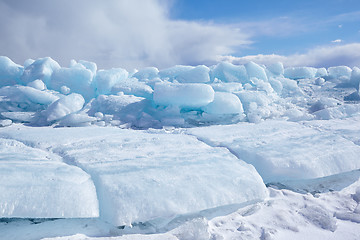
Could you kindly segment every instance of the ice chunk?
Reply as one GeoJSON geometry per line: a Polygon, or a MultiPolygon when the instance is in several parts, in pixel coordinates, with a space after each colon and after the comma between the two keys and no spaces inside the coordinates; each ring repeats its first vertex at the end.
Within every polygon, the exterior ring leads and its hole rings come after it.
{"type": "Polygon", "coordinates": [[[65,95],[68,95],[71,91],[71,89],[66,86],[63,86],[60,88],[60,92],[65,95]]]}
{"type": "Polygon", "coordinates": [[[46,89],[46,86],[43,81],[42,81],[38,79],[36,80],[35,80],[27,84],[27,86],[34,88],[38,90],[42,90],[46,89]]]}
{"type": "Polygon", "coordinates": [[[276,93],[280,95],[281,95],[283,89],[283,85],[282,85],[281,81],[278,80],[271,77],[269,79],[269,84],[270,82],[271,86],[276,93]]]}
{"type": "Polygon", "coordinates": [[[360,113],[360,104],[353,104],[351,105],[348,104],[344,105],[336,107],[331,107],[315,112],[314,115],[315,115],[317,119],[325,120],[334,119],[338,119],[350,117],[360,113]]]}
{"type": "Polygon", "coordinates": [[[35,60],[33,59],[28,59],[24,61],[24,68],[26,68],[35,62],[35,60]]]}
{"type": "Polygon", "coordinates": [[[293,108],[294,109],[289,109],[285,111],[284,116],[286,116],[287,117],[289,121],[295,121],[310,120],[311,118],[305,113],[297,109],[293,108]]]}
{"type": "Polygon", "coordinates": [[[3,56],[0,56],[0,87],[7,86],[11,86],[19,83],[20,82],[20,78],[23,73],[24,69],[23,67],[15,63],[7,57],[3,56]]]}
{"type": "Polygon", "coordinates": [[[83,113],[79,114],[74,113],[66,116],[60,120],[58,125],[60,126],[73,127],[79,127],[88,126],[93,122],[97,120],[95,117],[91,117],[86,114],[83,113]]]}
{"type": "Polygon", "coordinates": [[[325,79],[321,77],[319,77],[315,79],[315,84],[319,86],[323,85],[325,83],[325,79]]]}
{"type": "Polygon", "coordinates": [[[284,71],[284,75],[286,78],[295,79],[300,79],[313,78],[315,77],[318,70],[316,68],[308,67],[289,67],[291,68],[286,68],[284,71]]]}
{"type": "Polygon", "coordinates": [[[200,108],[208,104],[214,100],[214,91],[210,85],[197,83],[182,84],[170,83],[159,83],[155,85],[154,94],[153,96],[155,104],[159,105],[170,106],[178,106],[182,108],[200,108]]]}
{"type": "Polygon", "coordinates": [[[242,91],[234,93],[238,96],[242,103],[247,117],[248,122],[258,122],[262,120],[262,119],[266,119],[268,118],[277,111],[274,107],[270,106],[271,105],[273,101],[272,97],[268,96],[266,92],[258,91],[252,91],[248,90],[250,91],[242,91]]]}
{"type": "Polygon", "coordinates": [[[344,96],[344,100],[347,101],[360,101],[360,92],[358,91],[356,91],[346,96],[344,96]]]}
{"type": "Polygon", "coordinates": [[[44,105],[48,105],[60,98],[48,91],[43,91],[36,89],[32,87],[23,86],[19,86],[18,88],[23,95],[32,102],[35,103],[44,105]]]}
{"type": "MultiPolygon", "coordinates": [[[[157,113],[153,106],[152,101],[145,99],[141,97],[137,97],[132,95],[126,95],[122,93],[117,95],[102,95],[98,96],[95,100],[91,102],[91,106],[88,112],[89,115],[98,117],[100,121],[104,121],[105,124],[118,125],[123,124],[127,124],[122,127],[130,128],[129,127],[141,128],[159,127],[159,121],[155,119],[157,117],[157,113]],[[101,112],[104,116],[100,118],[97,112],[101,112]]],[[[174,117],[165,113],[166,117],[174,117]]],[[[103,123],[98,123],[101,125],[103,123]]]]}
{"type": "Polygon", "coordinates": [[[178,82],[185,83],[205,83],[210,81],[209,72],[210,71],[209,68],[203,65],[201,65],[187,71],[180,72],[177,76],[176,79],[178,82]]]}
{"type": "Polygon", "coordinates": [[[138,97],[131,95],[127,95],[121,94],[119,95],[101,95],[96,98],[91,104],[91,108],[89,112],[95,115],[97,112],[108,114],[115,114],[119,113],[126,107],[131,104],[139,102],[143,100],[145,98],[138,97]]]}
{"type": "Polygon", "coordinates": [[[268,67],[267,69],[272,73],[275,75],[283,75],[284,73],[284,67],[282,63],[281,62],[278,62],[274,63],[269,66],[268,67]]]}
{"type": "Polygon", "coordinates": [[[97,67],[96,63],[88,61],[82,60],[81,60],[78,62],[87,68],[85,69],[88,69],[95,75],[97,71],[97,67]]]}
{"type": "Polygon", "coordinates": [[[32,121],[34,117],[34,113],[32,112],[2,112],[1,115],[2,116],[6,118],[13,120],[11,121],[22,122],[30,122],[32,121]]]}
{"type": "Polygon", "coordinates": [[[85,102],[84,98],[79,94],[73,93],[71,94],[63,97],[54,102],[46,109],[45,114],[47,118],[47,121],[52,122],[50,121],[58,120],[72,113],[78,112],[82,109],[85,102]]]}
{"type": "Polygon", "coordinates": [[[174,80],[180,73],[185,72],[186,72],[193,69],[195,67],[189,66],[177,65],[160,71],[158,74],[159,75],[161,79],[170,80],[174,80]]]}
{"type": "Polygon", "coordinates": [[[232,93],[234,92],[243,90],[242,84],[240,83],[232,82],[226,83],[228,82],[222,82],[220,83],[212,83],[211,85],[214,90],[215,91],[224,92],[228,92],[232,93]]]}
{"type": "Polygon", "coordinates": [[[152,97],[153,89],[145,83],[139,81],[135,78],[129,78],[119,82],[112,87],[111,92],[113,93],[117,93],[122,92],[129,95],[133,95],[150,99],[152,97]]]}
{"type": "Polygon", "coordinates": [[[243,110],[242,105],[238,97],[235,95],[231,93],[221,92],[215,92],[214,99],[215,100],[204,107],[204,112],[211,114],[239,114],[243,113],[243,110]]]}
{"type": "MultiPolygon", "coordinates": [[[[114,128],[88,127],[80,128],[46,128],[35,129],[24,127],[19,132],[10,127],[1,129],[0,134],[18,139],[43,148],[50,149],[77,164],[87,171],[92,177],[96,186],[99,200],[101,218],[115,225],[128,225],[135,222],[142,222],[162,218],[172,218],[177,215],[197,212],[206,209],[233,204],[246,204],[264,199],[267,195],[267,191],[259,175],[252,166],[241,161],[224,148],[213,148],[199,141],[195,137],[182,134],[174,134],[138,131],[114,128]]],[[[84,204],[82,199],[70,205],[67,201],[74,200],[69,194],[66,204],[73,209],[73,204],[84,204]]],[[[58,206],[64,206],[63,202],[58,206]]],[[[83,191],[88,191],[85,187],[83,191]]]]}
{"type": "Polygon", "coordinates": [[[92,86],[93,76],[92,72],[88,69],[76,68],[60,68],[62,69],[55,70],[51,78],[50,86],[49,84],[48,87],[57,91],[61,91],[62,86],[66,86],[70,88],[72,92],[81,94],[87,102],[94,97],[94,87],[92,86]]]}
{"type": "Polygon", "coordinates": [[[324,77],[328,76],[328,72],[327,72],[326,68],[318,68],[316,73],[315,77],[324,77]]]}
{"type": "Polygon", "coordinates": [[[97,73],[95,80],[96,89],[96,93],[99,95],[104,94],[110,94],[113,86],[122,81],[123,81],[128,78],[128,73],[125,69],[119,68],[112,68],[114,69],[106,70],[99,70],[97,73]]]}
{"type": "Polygon", "coordinates": [[[60,69],[60,65],[50,57],[45,57],[47,58],[42,58],[38,59],[32,63],[32,64],[25,68],[23,75],[21,76],[21,80],[23,84],[28,84],[28,83],[38,79],[42,80],[48,87],[49,85],[51,76],[53,72],[54,71],[60,69]]]}
{"type": "Polygon", "coordinates": [[[255,87],[252,89],[259,91],[263,91],[267,93],[269,95],[273,95],[271,94],[275,91],[274,90],[269,82],[261,79],[255,78],[253,78],[250,80],[251,84],[255,87]]]}
{"type": "Polygon", "coordinates": [[[346,66],[337,66],[335,67],[329,67],[328,70],[328,74],[330,78],[335,79],[345,80],[349,80],[351,76],[352,69],[346,66]]]}
{"type": "Polygon", "coordinates": [[[78,62],[74,61],[76,60],[71,60],[70,64],[70,68],[74,68],[87,69],[91,71],[93,75],[96,75],[97,70],[97,66],[96,63],[91,62],[87,61],[81,60],[78,62]]]}
{"type": "Polygon", "coordinates": [[[236,93],[235,93],[240,99],[246,112],[247,111],[248,111],[251,103],[255,103],[259,106],[266,106],[272,102],[270,98],[263,92],[257,91],[241,91],[236,93]]]}
{"type": "Polygon", "coordinates": [[[8,119],[3,119],[5,120],[0,120],[0,127],[4,127],[9,126],[13,123],[12,120],[8,119]]]}
{"type": "Polygon", "coordinates": [[[360,77],[360,69],[358,67],[354,67],[352,70],[350,80],[350,85],[354,87],[359,91],[360,77]]]}
{"type": "Polygon", "coordinates": [[[28,111],[32,112],[36,112],[44,110],[47,106],[49,104],[58,99],[58,97],[47,90],[41,91],[31,87],[15,85],[16,86],[10,86],[4,87],[0,89],[0,97],[2,101],[0,101],[0,109],[4,109],[1,111],[20,112],[28,111]]]}
{"type": "Polygon", "coordinates": [[[298,85],[296,81],[290,79],[284,78],[278,77],[280,78],[276,78],[276,80],[280,81],[282,85],[282,89],[281,94],[282,97],[288,97],[303,96],[304,94],[303,92],[298,85]]]}
{"type": "Polygon", "coordinates": [[[332,133],[321,131],[292,122],[280,121],[271,121],[269,120],[258,124],[240,123],[235,125],[221,126],[213,126],[200,128],[188,129],[187,131],[203,140],[213,146],[225,146],[239,158],[250,164],[254,165],[257,170],[265,182],[289,179],[308,179],[327,176],[343,172],[354,170],[360,168],[360,163],[358,160],[360,152],[360,147],[356,145],[352,142],[332,133]]]}
{"type": "Polygon", "coordinates": [[[236,66],[230,63],[226,62],[221,62],[212,68],[210,72],[211,81],[214,81],[215,79],[216,78],[222,81],[227,82],[240,82],[244,84],[248,82],[248,77],[246,69],[244,66],[236,66]]]}
{"type": "Polygon", "coordinates": [[[142,69],[132,75],[132,77],[134,77],[140,80],[146,80],[146,79],[150,80],[156,78],[158,76],[159,70],[155,67],[148,67],[143,69],[142,69]]]}
{"type": "MultiPolygon", "coordinates": [[[[101,112],[97,112],[93,115],[99,120],[102,120],[104,118],[104,114],[101,112]]],[[[103,96],[105,95],[100,95],[103,96]]]]}
{"type": "Polygon", "coordinates": [[[253,78],[257,78],[266,81],[268,81],[268,79],[264,68],[263,68],[257,64],[253,62],[248,62],[250,63],[245,64],[245,66],[247,73],[249,79],[253,78]]]}
{"type": "Polygon", "coordinates": [[[313,104],[312,105],[309,110],[310,110],[310,113],[312,113],[326,108],[333,107],[340,105],[341,105],[340,101],[337,100],[333,98],[321,97],[323,98],[321,98],[313,104]]]}
{"type": "Polygon", "coordinates": [[[62,162],[58,156],[42,150],[29,147],[17,141],[13,140],[0,138],[0,207],[0,218],[79,218],[98,217],[99,213],[98,206],[98,202],[94,185],[89,175],[77,167],[70,166],[62,162]]]}

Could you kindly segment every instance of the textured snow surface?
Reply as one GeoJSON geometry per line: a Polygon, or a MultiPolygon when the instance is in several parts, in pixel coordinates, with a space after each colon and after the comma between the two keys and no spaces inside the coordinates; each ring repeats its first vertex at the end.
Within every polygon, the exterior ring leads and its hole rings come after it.
{"type": "Polygon", "coordinates": [[[297,67],[287,68],[279,62],[264,66],[252,62],[242,65],[221,62],[213,66],[176,66],[165,69],[150,67],[129,72],[124,68],[99,69],[94,62],[72,60],[69,66],[63,67],[50,57],[26,60],[23,66],[15,63],[5,56],[0,57],[0,239],[198,239],[360,239],[360,71],[359,67],[336,66],[328,68],[297,67]]]}
{"type": "MultiPolygon", "coordinates": [[[[60,219],[48,221],[40,220],[3,220],[0,224],[1,239],[47,239],[76,240],[93,239],[110,240],[167,239],[171,240],[194,239],[213,239],[217,240],[246,239],[333,239],[359,239],[360,235],[359,221],[360,213],[360,179],[356,181],[339,191],[329,192],[318,194],[301,194],[285,189],[279,190],[272,187],[268,188],[270,196],[262,202],[252,204],[238,209],[229,214],[208,218],[196,216],[191,216],[176,221],[171,228],[161,229],[155,229],[150,225],[139,225],[128,228],[120,229],[97,219],[60,219]],[[162,233],[154,233],[158,230],[162,233]]],[[[337,182],[348,181],[348,177],[345,173],[337,182]]],[[[331,183],[327,179],[323,179],[323,183],[331,183]]],[[[356,178],[360,177],[360,171],[356,178]]]]}

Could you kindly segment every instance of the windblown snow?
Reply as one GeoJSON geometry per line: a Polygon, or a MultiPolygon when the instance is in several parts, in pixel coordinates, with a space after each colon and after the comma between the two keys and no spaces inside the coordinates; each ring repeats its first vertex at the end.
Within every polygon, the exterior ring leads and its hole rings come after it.
{"type": "Polygon", "coordinates": [[[266,66],[250,62],[244,65],[234,65],[225,61],[213,66],[177,66],[160,70],[154,67],[128,71],[122,68],[98,69],[94,62],[72,60],[68,67],[63,67],[50,57],[25,61],[23,66],[12,62],[8,57],[0,56],[0,239],[107,239],[210,239],[337,239],[360,239],[360,69],[356,67],[336,66],[328,68],[296,67],[286,68],[279,62],[266,66]]]}

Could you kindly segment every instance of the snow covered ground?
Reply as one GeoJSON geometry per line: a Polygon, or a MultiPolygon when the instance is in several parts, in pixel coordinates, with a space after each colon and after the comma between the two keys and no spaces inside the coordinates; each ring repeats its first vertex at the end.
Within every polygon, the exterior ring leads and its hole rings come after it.
{"type": "Polygon", "coordinates": [[[239,66],[224,62],[211,66],[176,66],[162,70],[152,67],[129,72],[124,69],[97,70],[97,64],[85,61],[72,61],[67,69],[50,58],[27,60],[23,66],[14,63],[7,57],[0,58],[0,239],[290,239],[360,239],[360,69],[343,66],[319,69],[306,67],[286,68],[279,62],[265,67],[252,62],[239,66]]]}

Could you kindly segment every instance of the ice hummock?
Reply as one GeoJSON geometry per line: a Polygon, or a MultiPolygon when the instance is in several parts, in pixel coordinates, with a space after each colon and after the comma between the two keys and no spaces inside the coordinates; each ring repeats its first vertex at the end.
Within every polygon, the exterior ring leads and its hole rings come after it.
{"type": "Polygon", "coordinates": [[[360,161],[358,161],[360,154],[360,147],[352,142],[336,134],[306,127],[299,123],[279,121],[267,121],[259,124],[253,124],[249,123],[224,126],[212,126],[201,128],[188,129],[189,133],[196,136],[211,145],[226,147],[240,159],[254,166],[262,177],[265,182],[301,179],[312,179],[336,174],[353,170],[360,168],[360,161]]]}
{"type": "Polygon", "coordinates": [[[22,76],[24,69],[23,67],[19,65],[14,63],[12,60],[7,57],[3,56],[0,56],[0,87],[18,84],[20,81],[20,77],[22,76]]]}
{"type": "MultiPolygon", "coordinates": [[[[89,174],[93,180],[96,188],[99,201],[101,218],[115,225],[127,225],[138,222],[144,222],[157,219],[170,219],[180,214],[194,213],[202,210],[235,204],[245,204],[263,200],[268,194],[261,178],[252,166],[238,159],[224,148],[213,148],[199,141],[195,137],[182,134],[170,134],[162,132],[131,131],[126,129],[93,127],[83,128],[45,128],[37,129],[21,127],[17,132],[17,127],[11,127],[0,131],[0,136],[16,139],[25,142],[30,145],[49,150],[62,156],[64,160],[78,166],[89,174]]],[[[58,204],[57,209],[68,208],[62,204],[58,204]]],[[[57,201],[65,201],[68,196],[64,196],[57,201]]],[[[25,200],[22,205],[29,205],[25,200]]],[[[2,192],[7,194],[6,187],[2,192]]],[[[75,210],[73,217],[77,216],[75,210]]]]}
{"type": "Polygon", "coordinates": [[[0,105],[1,118],[36,126],[53,125],[64,126],[64,122],[71,120],[67,125],[80,126],[84,123],[96,125],[126,125],[132,128],[162,128],[163,126],[192,127],[201,125],[224,124],[246,121],[251,122],[259,122],[269,119],[282,119],[292,121],[329,118],[335,110],[333,105],[313,112],[314,102],[324,97],[335,98],[330,95],[339,96],[339,87],[343,95],[338,107],[340,112],[352,112],[343,116],[351,116],[358,113],[357,107],[347,107],[348,103],[357,104],[360,99],[359,88],[359,70],[356,66],[352,69],[345,66],[338,66],[329,68],[295,67],[286,68],[279,62],[266,66],[250,62],[244,65],[234,65],[225,61],[213,66],[188,66],[178,65],[161,71],[151,66],[131,73],[121,67],[108,70],[97,70],[96,63],[72,60],[69,68],[62,67],[50,57],[27,61],[24,67],[16,64],[6,57],[1,57],[0,74],[1,83],[0,96],[3,100],[0,105]],[[107,103],[96,99],[101,96],[106,96],[110,99],[135,97],[144,98],[138,103],[127,102],[129,106],[122,105],[125,110],[107,114],[106,119],[94,118],[94,109],[101,113],[101,108],[108,108],[107,103]],[[56,117],[47,117],[56,103],[70,94],[80,94],[84,100],[84,105],[78,98],[74,103],[77,107],[65,111],[56,117]],[[5,112],[18,112],[32,117],[21,118],[19,114],[5,112]],[[104,106],[98,105],[103,102],[104,106]]]}

